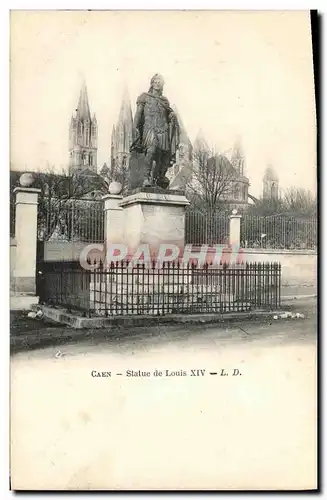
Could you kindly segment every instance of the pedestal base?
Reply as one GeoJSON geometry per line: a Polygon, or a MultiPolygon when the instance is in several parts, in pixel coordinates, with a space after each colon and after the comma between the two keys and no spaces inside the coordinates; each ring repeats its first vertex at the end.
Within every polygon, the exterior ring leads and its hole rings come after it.
{"type": "Polygon", "coordinates": [[[39,302],[39,297],[30,295],[18,294],[13,294],[10,298],[10,310],[14,311],[19,310],[30,310],[33,306],[38,304],[39,302]]]}
{"type": "Polygon", "coordinates": [[[28,277],[14,276],[13,281],[13,288],[15,293],[22,294],[31,295],[35,295],[36,289],[36,282],[35,277],[28,277]]]}
{"type": "Polygon", "coordinates": [[[139,246],[145,244],[149,245],[151,253],[156,254],[161,244],[171,244],[176,245],[179,249],[184,249],[185,221],[185,207],[190,204],[185,195],[175,193],[170,191],[165,193],[147,190],[138,192],[127,196],[120,204],[124,211],[124,243],[127,247],[130,254],[133,254],[139,246]]]}

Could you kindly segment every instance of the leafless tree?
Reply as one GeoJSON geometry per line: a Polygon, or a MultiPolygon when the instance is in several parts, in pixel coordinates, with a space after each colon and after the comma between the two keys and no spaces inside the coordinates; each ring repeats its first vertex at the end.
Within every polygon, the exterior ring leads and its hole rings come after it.
{"type": "Polygon", "coordinates": [[[187,186],[187,190],[193,205],[199,209],[215,211],[219,211],[226,208],[226,200],[231,196],[235,182],[237,176],[235,170],[227,158],[222,154],[203,151],[198,151],[194,153],[194,164],[193,175],[187,186]]]}
{"type": "Polygon", "coordinates": [[[44,172],[39,172],[35,173],[35,185],[41,189],[38,207],[38,218],[39,236],[44,239],[50,238],[59,226],[69,240],[72,236],[71,232],[73,227],[77,228],[81,227],[81,221],[77,220],[83,218],[81,208],[83,204],[83,200],[91,191],[100,190],[104,187],[104,183],[98,175],[93,177],[78,174],[68,175],[64,172],[58,174],[53,167],[44,172]],[[74,210],[74,208],[80,208],[80,210],[74,210]]]}
{"type": "Polygon", "coordinates": [[[129,170],[127,160],[125,157],[121,165],[117,165],[117,163],[114,159],[111,163],[109,168],[106,164],[102,167],[101,174],[106,182],[107,186],[109,186],[111,182],[119,182],[122,186],[122,194],[125,194],[128,188],[129,176],[129,170]]]}
{"type": "Polygon", "coordinates": [[[279,198],[266,199],[262,198],[258,200],[255,204],[249,208],[249,213],[262,216],[278,215],[301,216],[312,216],[316,215],[317,205],[317,200],[315,195],[310,191],[303,188],[291,187],[282,192],[279,198]]]}
{"type": "Polygon", "coordinates": [[[274,198],[270,199],[260,198],[256,200],[255,204],[249,206],[247,213],[251,215],[263,216],[278,215],[282,214],[284,211],[284,207],[281,198],[274,198]]]}
{"type": "Polygon", "coordinates": [[[315,195],[309,190],[303,188],[291,187],[284,191],[282,197],[282,201],[284,210],[295,215],[305,215],[310,216],[316,214],[317,206],[317,199],[315,195]]]}
{"type": "MultiPolygon", "coordinates": [[[[75,228],[82,227],[81,222],[73,219],[82,218],[82,210],[72,210],[73,205],[81,206],[87,202],[82,201],[93,190],[107,192],[107,186],[104,180],[99,176],[67,175],[65,171],[57,172],[53,166],[48,166],[47,171],[41,171],[33,172],[35,181],[33,186],[40,189],[38,201],[38,237],[45,240],[49,239],[58,228],[62,228],[65,233],[65,237],[70,238],[73,225],[75,228]]],[[[15,215],[13,189],[18,184],[19,178],[22,172],[12,172],[11,179],[11,194],[10,198],[11,206],[11,233],[14,233],[14,221],[15,215]]]]}

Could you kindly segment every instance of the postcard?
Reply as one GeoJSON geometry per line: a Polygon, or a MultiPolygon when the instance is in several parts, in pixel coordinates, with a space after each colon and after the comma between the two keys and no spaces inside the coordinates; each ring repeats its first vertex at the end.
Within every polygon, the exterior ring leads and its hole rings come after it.
{"type": "Polygon", "coordinates": [[[317,443],[317,136],[312,15],[309,11],[168,11],[14,10],[10,17],[10,317],[10,484],[13,491],[224,491],[317,490],[317,443]]]}

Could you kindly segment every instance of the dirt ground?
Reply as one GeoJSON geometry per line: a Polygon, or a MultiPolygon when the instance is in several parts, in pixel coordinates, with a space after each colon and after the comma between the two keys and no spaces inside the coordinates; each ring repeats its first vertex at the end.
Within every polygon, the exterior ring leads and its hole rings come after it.
{"type": "MultiPolygon", "coordinates": [[[[72,490],[109,489],[139,490],[196,489],[311,489],[316,487],[317,456],[316,439],[316,340],[316,300],[297,304],[297,309],[305,313],[306,319],[250,322],[226,325],[204,325],[139,328],[111,339],[97,338],[91,334],[77,341],[63,340],[62,345],[51,345],[18,352],[11,356],[11,477],[13,489],[68,489],[72,490]],[[149,373],[146,377],[126,376],[139,370],[149,373]],[[98,377],[93,373],[110,373],[110,376],[98,377]],[[154,375],[156,369],[163,374],[159,377],[154,375]],[[192,370],[200,375],[192,377],[192,370]]],[[[49,324],[45,329],[50,334],[63,329],[49,324]]],[[[24,327],[37,328],[37,322],[24,327]]]]}
{"type": "Polygon", "coordinates": [[[75,349],[83,348],[84,345],[91,349],[95,345],[110,343],[112,347],[119,345],[123,345],[127,348],[140,340],[145,343],[158,342],[177,342],[200,336],[204,339],[213,332],[222,339],[266,339],[272,341],[277,341],[281,338],[285,341],[315,339],[317,322],[316,307],[317,303],[316,298],[284,301],[283,310],[299,311],[305,315],[305,320],[272,320],[272,317],[248,321],[241,320],[237,322],[214,325],[162,325],[147,327],[139,327],[128,331],[117,328],[116,333],[108,335],[106,329],[84,330],[78,330],[43,319],[31,319],[27,317],[27,312],[11,312],[11,353],[22,352],[26,350],[42,349],[51,346],[73,345],[75,349]]]}

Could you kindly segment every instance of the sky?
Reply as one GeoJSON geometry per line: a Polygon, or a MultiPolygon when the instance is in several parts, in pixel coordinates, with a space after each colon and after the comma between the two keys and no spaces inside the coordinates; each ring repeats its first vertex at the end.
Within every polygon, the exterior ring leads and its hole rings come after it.
{"type": "Polygon", "coordinates": [[[68,166],[68,134],[71,115],[77,105],[82,78],[86,80],[91,111],[96,113],[98,124],[98,168],[109,161],[111,129],[118,117],[124,86],[128,88],[134,114],[137,95],[148,90],[151,77],[159,71],[166,81],[164,92],[171,104],[176,105],[192,142],[201,128],[209,144],[222,152],[229,150],[237,138],[241,139],[246,161],[245,169],[250,181],[250,193],[258,197],[262,191],[262,178],[269,163],[278,174],[282,190],[292,185],[316,190],[316,123],[310,21],[309,11],[93,11],[11,11],[11,169],[41,170],[51,165],[59,171],[68,166]]]}

